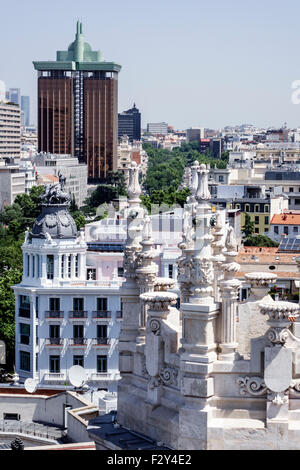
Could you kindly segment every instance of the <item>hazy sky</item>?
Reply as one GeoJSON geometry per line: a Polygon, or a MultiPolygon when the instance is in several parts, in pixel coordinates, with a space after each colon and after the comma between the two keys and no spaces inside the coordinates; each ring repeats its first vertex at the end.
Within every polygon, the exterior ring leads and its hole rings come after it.
{"type": "Polygon", "coordinates": [[[94,50],[102,50],[105,60],[114,61],[123,66],[119,76],[119,112],[129,108],[134,101],[142,113],[142,125],[151,122],[165,121],[179,129],[195,126],[217,128],[227,125],[250,123],[260,126],[278,126],[286,121],[289,127],[300,126],[300,106],[291,103],[291,85],[294,80],[300,80],[300,0],[179,0],[33,0],[9,2],[0,0],[1,12],[0,45],[0,79],[4,80],[7,87],[20,87],[22,93],[31,95],[34,118],[36,105],[36,72],[33,68],[32,60],[55,60],[57,50],[65,50],[74,39],[77,17],[83,20],[85,37],[94,50]]]}

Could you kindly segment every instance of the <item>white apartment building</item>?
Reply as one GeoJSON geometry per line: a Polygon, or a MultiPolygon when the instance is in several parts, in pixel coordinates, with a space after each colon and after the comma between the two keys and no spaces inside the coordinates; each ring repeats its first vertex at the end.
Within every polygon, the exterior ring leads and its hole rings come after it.
{"type": "Polygon", "coordinates": [[[25,193],[25,172],[21,170],[19,164],[15,163],[13,159],[0,159],[0,212],[4,207],[13,203],[17,195],[25,193]]]}
{"type": "Polygon", "coordinates": [[[39,153],[32,157],[32,161],[35,165],[38,178],[42,180],[44,175],[49,175],[58,176],[60,172],[66,179],[65,189],[70,195],[75,197],[76,204],[80,207],[82,206],[87,196],[87,165],[79,163],[78,158],[67,155],[60,155],[45,153],[39,153]]]}
{"type": "Polygon", "coordinates": [[[21,143],[21,125],[20,108],[17,104],[13,103],[8,103],[0,102],[0,158],[7,157],[20,157],[21,143]]]}
{"type": "Polygon", "coordinates": [[[163,135],[167,135],[168,131],[168,124],[165,122],[160,122],[158,123],[148,123],[147,126],[147,132],[156,135],[154,134],[163,135]]]}
{"type": "Polygon", "coordinates": [[[76,226],[64,203],[52,204],[48,201],[35,223],[31,234],[26,233],[26,239],[23,245],[23,275],[21,283],[13,287],[15,295],[16,357],[16,370],[22,382],[29,377],[35,378],[41,385],[61,388],[69,384],[68,372],[71,366],[77,364],[83,366],[86,372],[87,384],[94,390],[93,399],[96,404],[101,397],[100,391],[116,392],[118,373],[118,354],[116,346],[122,317],[119,290],[121,278],[108,281],[94,279],[93,272],[88,267],[90,263],[83,231],[78,236],[76,226]]]}

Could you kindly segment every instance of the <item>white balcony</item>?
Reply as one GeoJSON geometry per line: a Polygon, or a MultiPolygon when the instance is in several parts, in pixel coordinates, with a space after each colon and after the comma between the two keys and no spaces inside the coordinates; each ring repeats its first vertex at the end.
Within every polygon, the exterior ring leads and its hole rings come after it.
{"type": "Polygon", "coordinates": [[[52,382],[59,382],[64,381],[66,380],[66,376],[65,373],[45,373],[43,377],[43,381],[52,382]]]}

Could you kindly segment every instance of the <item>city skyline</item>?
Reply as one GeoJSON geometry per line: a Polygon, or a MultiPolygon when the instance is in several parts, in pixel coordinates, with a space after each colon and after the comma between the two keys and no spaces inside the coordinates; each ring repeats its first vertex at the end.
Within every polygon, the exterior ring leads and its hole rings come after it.
{"type": "Polygon", "coordinates": [[[6,4],[2,6],[4,15],[7,19],[1,30],[0,36],[6,47],[2,49],[0,78],[5,81],[7,89],[15,87],[21,88],[22,94],[30,96],[32,103],[32,119],[36,124],[36,83],[32,60],[55,60],[56,50],[68,47],[78,18],[83,21],[86,39],[96,49],[100,49],[108,61],[111,57],[122,66],[119,87],[119,112],[129,108],[136,102],[142,114],[142,128],[149,122],[165,121],[177,128],[183,129],[192,126],[216,128],[249,122],[260,127],[279,126],[286,122],[290,128],[300,126],[300,107],[292,103],[292,83],[300,78],[300,69],[297,59],[297,45],[300,39],[297,20],[300,7],[294,0],[287,0],[284,10],[280,1],[266,2],[262,5],[257,1],[240,3],[236,0],[204,2],[191,0],[186,3],[184,9],[178,1],[159,3],[155,0],[150,5],[133,0],[125,4],[117,0],[110,5],[88,1],[83,5],[79,1],[59,3],[55,0],[50,5],[42,5],[35,0],[17,6],[19,13],[12,21],[6,4]]]}

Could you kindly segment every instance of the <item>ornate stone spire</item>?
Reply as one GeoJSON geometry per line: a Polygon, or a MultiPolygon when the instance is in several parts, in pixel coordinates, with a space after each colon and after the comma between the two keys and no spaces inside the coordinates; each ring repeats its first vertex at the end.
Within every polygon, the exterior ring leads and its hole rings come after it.
{"type": "Polygon", "coordinates": [[[225,263],[221,264],[221,268],[224,272],[224,280],[220,282],[220,287],[222,303],[221,322],[221,341],[220,345],[221,353],[218,359],[229,360],[233,360],[237,358],[236,350],[238,345],[236,339],[236,317],[238,293],[241,283],[238,279],[235,278],[235,273],[239,271],[240,267],[234,260],[237,255],[237,245],[233,228],[229,226],[227,233],[225,244],[225,263]]]}
{"type": "Polygon", "coordinates": [[[212,257],[214,268],[215,273],[214,282],[214,295],[215,301],[221,301],[220,297],[219,288],[218,284],[221,279],[222,275],[222,271],[221,266],[225,261],[225,257],[223,253],[222,253],[225,246],[224,239],[224,227],[222,221],[221,212],[217,210],[215,219],[216,221],[213,227],[213,242],[212,240],[213,257],[212,257]]]}
{"type": "Polygon", "coordinates": [[[191,174],[190,193],[191,193],[188,200],[189,203],[192,203],[196,201],[195,196],[197,191],[198,183],[198,176],[199,162],[196,160],[195,160],[191,168],[191,174]]]}
{"type": "Polygon", "coordinates": [[[213,303],[213,299],[212,295],[213,289],[212,285],[214,277],[213,266],[211,256],[211,242],[213,238],[211,235],[210,218],[211,220],[211,207],[207,202],[210,198],[210,194],[208,188],[208,181],[207,177],[208,173],[204,164],[201,164],[198,173],[198,186],[196,194],[196,199],[198,203],[196,207],[196,225],[194,249],[194,255],[191,261],[191,265],[192,295],[189,302],[196,303],[213,303]]]}
{"type": "Polygon", "coordinates": [[[140,199],[139,197],[141,193],[141,188],[139,182],[139,168],[136,162],[132,162],[129,168],[129,183],[128,187],[129,203],[129,207],[134,207],[138,204],[140,204],[140,199]]]}

